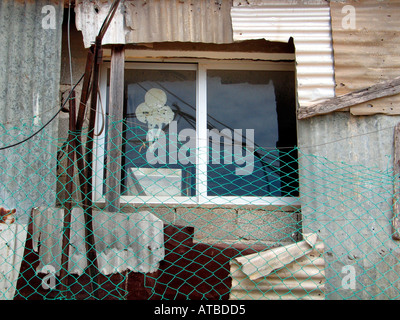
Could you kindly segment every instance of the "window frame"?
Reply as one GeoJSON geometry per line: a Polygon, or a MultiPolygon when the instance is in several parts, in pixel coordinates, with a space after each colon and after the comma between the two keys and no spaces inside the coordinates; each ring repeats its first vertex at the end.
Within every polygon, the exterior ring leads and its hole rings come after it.
{"type": "MultiPolygon", "coordinates": [[[[205,205],[272,205],[276,206],[299,205],[298,197],[282,197],[268,196],[264,197],[248,196],[207,196],[207,162],[208,158],[207,135],[207,70],[255,70],[278,71],[296,71],[294,60],[282,61],[225,60],[197,59],[183,59],[172,58],[168,59],[126,59],[124,65],[125,70],[134,68],[168,70],[196,70],[196,178],[196,195],[191,197],[184,196],[166,197],[140,196],[120,196],[120,204],[138,204],[205,205]]],[[[106,202],[105,197],[102,193],[104,181],[104,150],[106,135],[104,131],[94,141],[95,155],[94,170],[96,174],[93,181],[94,189],[93,193],[95,202],[100,203],[106,202]]],[[[110,69],[110,61],[105,61],[101,68],[99,84],[100,95],[102,99],[103,108],[98,108],[95,131],[99,132],[105,117],[107,89],[107,69],[110,69]]]]}

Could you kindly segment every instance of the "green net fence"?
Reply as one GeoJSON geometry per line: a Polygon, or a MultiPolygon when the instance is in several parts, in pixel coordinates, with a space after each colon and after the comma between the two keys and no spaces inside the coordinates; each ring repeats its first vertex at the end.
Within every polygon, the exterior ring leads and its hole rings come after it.
{"type": "MultiPolygon", "coordinates": [[[[208,163],[199,163],[199,154],[205,151],[184,143],[163,149],[165,142],[177,141],[173,136],[160,134],[150,145],[141,127],[128,127],[124,121],[110,122],[108,126],[118,129],[118,142],[95,135],[92,175],[87,175],[86,168],[78,165],[83,156],[71,141],[81,136],[84,143],[87,135],[69,132],[72,140],[56,139],[58,133],[34,119],[2,125],[0,153],[2,222],[0,226],[0,299],[153,299],[228,300],[255,299],[399,299],[400,292],[397,242],[392,239],[393,197],[394,176],[391,165],[385,170],[333,161],[297,148],[249,148],[239,146],[241,158],[235,153],[232,161],[212,161],[212,149],[208,163]],[[90,181],[92,205],[86,206],[83,184],[90,181]],[[162,161],[164,156],[169,156],[177,148],[179,161],[162,161]],[[6,214],[10,209],[17,209],[13,217],[6,214]],[[76,152],[74,158],[68,163],[71,150],[76,152]],[[237,175],[237,168],[250,171],[237,175]]],[[[225,148],[223,157],[228,158],[230,148],[225,148]]]]}

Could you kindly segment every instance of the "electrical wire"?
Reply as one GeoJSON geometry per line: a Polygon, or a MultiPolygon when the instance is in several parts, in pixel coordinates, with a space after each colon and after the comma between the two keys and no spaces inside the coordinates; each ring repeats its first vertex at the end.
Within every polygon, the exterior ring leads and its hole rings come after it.
{"type": "Polygon", "coordinates": [[[111,6],[111,7],[106,17],[103,22],[98,34],[98,38],[99,37],[102,39],[104,35],[108,28],[108,27],[112,20],[114,15],[115,14],[120,2],[120,0],[115,0],[111,6]]]}
{"type": "Polygon", "coordinates": [[[82,80],[85,74],[82,74],[82,75],[78,81],[73,87],[64,103],[56,113],[55,115],[50,118],[50,120],[34,133],[28,137],[16,143],[4,147],[0,147],[0,151],[11,148],[15,147],[31,139],[38,134],[48,126],[58,115],[62,110],[66,104],[69,100],[72,92],[76,87],[82,80]]]}

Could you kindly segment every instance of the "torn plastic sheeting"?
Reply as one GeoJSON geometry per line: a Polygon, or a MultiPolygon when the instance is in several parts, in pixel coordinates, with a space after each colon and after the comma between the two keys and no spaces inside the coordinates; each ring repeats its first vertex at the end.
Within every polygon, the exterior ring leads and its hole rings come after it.
{"type": "Polygon", "coordinates": [[[300,242],[253,254],[247,255],[242,257],[234,258],[231,264],[235,263],[240,267],[241,271],[247,275],[251,281],[263,277],[265,277],[274,270],[280,268],[305,255],[312,251],[317,242],[318,238],[317,233],[303,235],[305,240],[300,242]]]}
{"type": "MultiPolygon", "coordinates": [[[[127,270],[144,273],[150,273],[158,270],[159,262],[165,257],[163,226],[163,222],[148,211],[137,212],[133,214],[115,213],[93,210],[93,226],[99,271],[106,275],[127,270]]],[[[37,268],[37,272],[46,272],[44,267],[51,265],[57,274],[60,270],[62,252],[61,248],[64,212],[64,208],[34,208],[33,213],[33,250],[39,251],[40,263],[37,268]]],[[[85,239],[85,227],[83,209],[75,206],[71,213],[71,228],[68,267],[68,272],[81,275],[87,265],[85,239]]]]}

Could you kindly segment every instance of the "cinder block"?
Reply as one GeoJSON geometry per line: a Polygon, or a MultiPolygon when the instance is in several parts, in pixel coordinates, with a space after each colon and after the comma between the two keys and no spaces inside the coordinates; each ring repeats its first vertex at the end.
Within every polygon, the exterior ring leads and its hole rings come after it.
{"type": "Polygon", "coordinates": [[[278,243],[283,242],[290,242],[295,241],[298,228],[298,212],[282,211],[272,211],[256,210],[252,211],[244,210],[238,210],[238,227],[235,232],[235,235],[239,238],[245,240],[250,240],[262,242],[274,242],[278,243]]]}
{"type": "Polygon", "coordinates": [[[158,206],[154,206],[143,204],[144,205],[139,205],[133,206],[129,205],[125,205],[121,207],[121,212],[124,212],[128,214],[133,212],[140,211],[148,211],[150,212],[160,219],[166,224],[172,224],[175,218],[175,210],[172,205],[171,207],[162,205],[158,206]]]}
{"type": "Polygon", "coordinates": [[[215,209],[197,208],[176,208],[176,217],[175,224],[189,225],[195,228],[194,236],[195,240],[205,242],[220,242],[231,241],[237,239],[234,234],[236,228],[237,214],[236,210],[219,208],[215,209]]]}
{"type": "Polygon", "coordinates": [[[164,207],[153,207],[148,209],[146,210],[148,210],[163,221],[166,224],[172,224],[175,218],[175,210],[171,207],[172,208],[164,207]]]}

